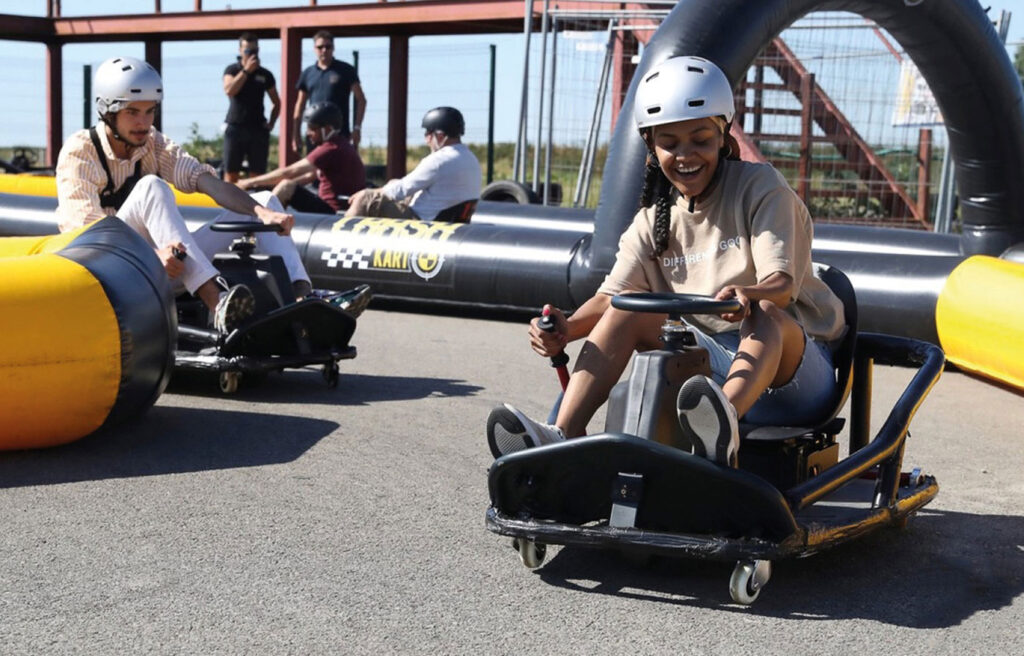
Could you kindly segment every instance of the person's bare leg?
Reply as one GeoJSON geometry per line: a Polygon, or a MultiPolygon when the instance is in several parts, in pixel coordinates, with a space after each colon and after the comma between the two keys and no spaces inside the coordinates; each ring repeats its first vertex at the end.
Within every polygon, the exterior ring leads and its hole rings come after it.
{"type": "Polygon", "coordinates": [[[784,385],[792,378],[803,356],[804,336],[801,326],[789,315],[769,301],[761,301],[752,307],[750,316],[740,326],[741,341],[722,390],[735,408],[738,416],[742,417],[753,405],[766,388],[784,385]]]}
{"type": "Polygon", "coordinates": [[[297,184],[294,180],[282,180],[272,189],[272,194],[277,197],[283,206],[287,206],[290,202],[294,194],[297,184]]]}
{"type": "Polygon", "coordinates": [[[622,311],[609,307],[595,326],[581,350],[561,404],[556,422],[567,437],[574,437],[584,434],[587,424],[597,410],[607,399],[612,388],[619,379],[635,350],[650,350],[660,346],[657,338],[666,315],[622,311]]]}
{"type": "Polygon", "coordinates": [[[207,307],[212,315],[216,308],[219,298],[219,294],[223,289],[212,279],[205,282],[196,290],[195,295],[201,299],[207,307]]]}
{"type": "Polygon", "coordinates": [[[235,172],[225,171],[224,176],[224,181],[232,184],[236,183],[239,179],[239,172],[235,172]]]}

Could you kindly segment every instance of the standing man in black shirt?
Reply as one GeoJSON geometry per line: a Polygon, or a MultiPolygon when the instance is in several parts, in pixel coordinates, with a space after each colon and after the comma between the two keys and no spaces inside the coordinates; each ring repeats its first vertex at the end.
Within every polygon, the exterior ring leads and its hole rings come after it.
{"type": "MultiPolygon", "coordinates": [[[[350,140],[357,149],[361,134],[361,124],[366,110],[366,99],[361,87],[358,75],[353,65],[334,59],[334,48],[333,35],[325,30],[320,30],[314,36],[314,45],[317,58],[316,64],[307,68],[303,71],[297,84],[298,96],[293,115],[296,125],[300,125],[307,101],[316,104],[331,102],[341,109],[342,121],[339,131],[340,135],[350,140]],[[355,102],[354,117],[354,124],[349,128],[349,115],[350,95],[354,97],[355,102]]],[[[302,154],[302,130],[296,130],[293,139],[293,146],[298,154],[302,154]]]]}
{"type": "Polygon", "coordinates": [[[240,36],[238,60],[226,68],[223,75],[224,90],[229,99],[229,106],[224,137],[224,180],[231,183],[237,182],[243,160],[247,158],[251,175],[266,173],[269,147],[269,136],[279,114],[281,105],[274,76],[260,65],[258,39],[253,33],[246,32],[240,36]],[[269,121],[264,116],[263,94],[269,95],[272,105],[269,121]]]}

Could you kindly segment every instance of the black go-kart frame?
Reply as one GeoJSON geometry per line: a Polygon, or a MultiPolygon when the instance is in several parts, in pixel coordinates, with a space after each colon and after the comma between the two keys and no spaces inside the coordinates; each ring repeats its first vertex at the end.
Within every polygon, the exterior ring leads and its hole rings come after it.
{"type": "Polygon", "coordinates": [[[570,545],[611,549],[628,553],[655,554],[737,562],[730,579],[730,595],[736,603],[752,604],[771,575],[771,560],[809,555],[886,526],[900,526],[938,493],[937,481],[919,470],[901,472],[910,421],[941,373],[946,359],[940,348],[919,340],[878,334],[857,334],[856,302],[848,278],[836,269],[817,266],[818,275],[835,290],[846,308],[847,331],[834,355],[839,390],[832,413],[814,426],[757,426],[742,423],[738,470],[696,456],[679,429],[674,400],[683,381],[696,373],[707,373],[707,355],[679,319],[685,314],[734,311],[734,306],[708,298],[666,294],[632,294],[612,298],[616,308],[669,314],[662,336],[664,349],[636,354],[628,380],[616,386],[609,399],[604,433],[508,454],[495,460],[488,473],[491,504],[486,514],[487,529],[511,537],[524,565],[533,569],[543,564],[547,545],[570,545]],[[918,368],[873,439],[869,439],[873,364],[918,368]],[[849,400],[849,455],[840,461],[838,436],[846,421],[838,416],[849,400]]]}
{"type": "Polygon", "coordinates": [[[295,302],[290,277],[280,256],[255,253],[255,233],[279,231],[279,227],[255,222],[221,222],[209,224],[212,231],[239,233],[227,253],[217,253],[212,262],[229,285],[246,284],[253,293],[255,304],[253,318],[226,335],[209,328],[208,310],[197,298],[178,299],[178,344],[175,356],[175,369],[214,372],[218,374],[221,391],[227,394],[236,392],[243,376],[257,379],[272,371],[319,365],[329,387],[336,387],[339,379],[339,361],[355,358],[358,350],[349,343],[356,326],[356,318],[320,298],[308,298],[295,302]]]}

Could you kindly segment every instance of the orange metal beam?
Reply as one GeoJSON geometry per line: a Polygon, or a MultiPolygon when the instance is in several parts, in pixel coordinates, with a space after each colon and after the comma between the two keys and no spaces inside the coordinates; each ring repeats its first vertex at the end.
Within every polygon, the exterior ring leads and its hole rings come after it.
{"type": "Polygon", "coordinates": [[[387,177],[390,179],[399,178],[405,176],[407,151],[406,144],[407,134],[406,123],[408,104],[409,41],[407,36],[391,36],[389,47],[389,80],[387,177]]]}
{"type": "Polygon", "coordinates": [[[406,32],[410,34],[461,34],[522,31],[523,0],[423,0],[415,2],[379,2],[344,5],[242,10],[143,14],[35,19],[30,23],[22,23],[29,31],[15,30],[12,21],[0,20],[0,38],[30,40],[48,33],[54,35],[62,42],[103,41],[155,38],[166,40],[197,40],[235,37],[241,31],[252,31],[265,38],[276,38],[281,28],[298,28],[303,36],[309,36],[319,29],[329,29],[337,36],[380,36],[406,32]]]}
{"type": "Polygon", "coordinates": [[[62,122],[62,49],[59,43],[47,43],[46,59],[47,79],[46,85],[47,111],[47,135],[46,166],[55,167],[62,142],[63,129],[62,122]]]}
{"type": "Polygon", "coordinates": [[[297,83],[301,73],[301,39],[296,28],[282,28],[280,32],[281,48],[281,66],[282,108],[279,119],[280,130],[279,145],[279,157],[281,166],[287,166],[301,158],[292,147],[293,137],[296,131],[301,129],[301,124],[297,124],[293,117],[293,113],[298,96],[297,83]]]}
{"type": "Polygon", "coordinates": [[[37,42],[49,40],[54,36],[55,32],[53,19],[42,17],[33,17],[8,14],[0,14],[0,38],[10,40],[33,41],[37,42]]]}
{"type": "MultiPolygon", "coordinates": [[[[147,40],[145,43],[145,61],[154,67],[157,71],[162,73],[162,45],[160,41],[156,40],[147,40]]],[[[157,130],[162,130],[162,113],[158,111],[155,116],[154,125],[157,130]]]]}

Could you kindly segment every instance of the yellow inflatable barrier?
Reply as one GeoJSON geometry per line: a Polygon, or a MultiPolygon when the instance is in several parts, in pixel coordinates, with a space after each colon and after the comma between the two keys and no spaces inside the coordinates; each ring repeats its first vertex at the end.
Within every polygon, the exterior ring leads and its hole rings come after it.
{"type": "Polygon", "coordinates": [[[46,237],[0,238],[0,336],[0,449],[23,449],[65,444],[90,433],[111,420],[139,414],[156,400],[170,377],[176,333],[176,319],[170,287],[157,258],[141,238],[117,218],[109,218],[77,231],[46,237]]]}
{"type": "MultiPolygon", "coordinates": [[[[27,174],[0,174],[0,193],[18,194],[20,195],[56,197],[56,185],[55,178],[51,176],[42,176],[27,174]]],[[[201,193],[183,193],[172,186],[177,204],[186,206],[205,207],[217,207],[216,203],[208,195],[201,193]]]]}
{"type": "Polygon", "coordinates": [[[937,301],[936,322],[939,339],[949,361],[966,370],[1024,389],[1024,306],[1019,302],[1024,296],[1024,264],[986,256],[973,256],[963,261],[949,276],[937,301]]]}

